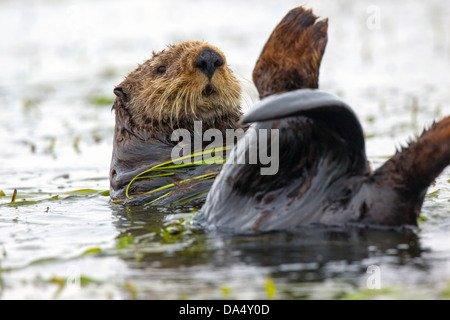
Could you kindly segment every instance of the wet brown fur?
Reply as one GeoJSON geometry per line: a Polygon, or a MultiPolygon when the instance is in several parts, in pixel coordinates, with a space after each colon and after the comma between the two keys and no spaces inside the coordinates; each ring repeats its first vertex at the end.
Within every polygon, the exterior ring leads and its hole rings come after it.
{"type": "Polygon", "coordinates": [[[431,127],[423,132],[415,141],[410,142],[408,146],[403,148],[399,151],[381,167],[376,171],[376,175],[381,175],[385,179],[390,181],[398,188],[402,188],[409,191],[411,196],[418,196],[423,189],[428,187],[445,168],[450,162],[450,116],[447,117],[438,122],[433,123],[431,127]]]}
{"type": "MultiPolygon", "coordinates": [[[[313,115],[294,115],[288,118],[268,120],[254,123],[255,128],[281,129],[284,136],[280,136],[280,159],[288,163],[281,164],[276,176],[260,176],[258,167],[231,165],[222,170],[221,174],[217,177],[205,204],[195,217],[198,223],[241,232],[253,231],[291,230],[304,224],[338,224],[355,223],[361,225],[378,225],[394,227],[405,225],[416,225],[427,189],[432,182],[450,163],[450,115],[436,122],[373,173],[368,166],[363,143],[359,155],[350,153],[353,144],[350,140],[355,128],[347,127],[346,143],[329,142],[336,133],[330,125],[340,120],[332,117],[326,109],[313,115]],[[331,172],[338,183],[325,188],[331,172]],[[271,195],[270,203],[264,203],[261,197],[265,194],[271,195]],[[332,154],[332,161],[324,163],[328,154],[332,154]],[[314,136],[310,135],[311,130],[322,133],[314,136]],[[361,166],[354,166],[355,160],[360,160],[361,166]],[[288,155],[298,152],[287,161],[288,155]],[[270,214],[273,208],[277,214],[270,214]]],[[[318,88],[319,68],[327,41],[327,19],[319,21],[311,11],[299,7],[290,11],[273,31],[262,51],[253,71],[253,79],[261,98],[303,88],[318,88]]]]}
{"type": "MultiPolygon", "coordinates": [[[[253,78],[261,98],[275,94],[303,88],[318,88],[319,67],[326,47],[328,19],[319,20],[310,10],[299,7],[291,10],[282,20],[272,33],[262,51],[253,71],[253,78]]],[[[375,172],[371,173],[368,165],[368,173],[382,186],[388,184],[403,194],[408,194],[411,202],[418,202],[410,207],[421,207],[424,193],[430,184],[445,168],[450,162],[450,117],[446,117],[426,130],[414,141],[410,142],[408,146],[402,149],[375,172]]]]}
{"type": "MultiPolygon", "coordinates": [[[[202,121],[202,131],[214,128],[225,132],[226,129],[239,127],[238,122],[241,115],[241,85],[227,64],[224,54],[217,48],[205,42],[195,41],[188,41],[177,44],[169,45],[166,49],[153,54],[152,58],[141,64],[120,83],[114,91],[117,96],[113,106],[115,114],[115,124],[113,144],[113,151],[110,170],[110,191],[112,200],[124,200],[126,187],[134,176],[155,165],[170,160],[172,148],[178,141],[171,141],[171,136],[174,130],[180,128],[193,132],[194,121],[202,121]],[[200,69],[195,67],[195,62],[201,51],[207,47],[219,54],[223,61],[222,65],[216,68],[210,80],[200,69]],[[166,69],[164,73],[157,72],[162,65],[166,69]],[[207,85],[211,89],[206,93],[207,85]]],[[[138,180],[130,189],[130,194],[145,192],[170,183],[204,173],[205,167],[198,170],[191,170],[188,174],[153,180],[138,180]]],[[[201,184],[207,185],[212,182],[208,180],[201,184]]],[[[218,170],[218,168],[210,168],[207,170],[218,170]]],[[[165,198],[170,202],[170,196],[165,198]]]]}
{"type": "Polygon", "coordinates": [[[310,11],[300,7],[292,10],[286,15],[270,36],[262,51],[253,71],[253,80],[257,88],[261,98],[274,94],[290,91],[303,88],[318,88],[319,67],[324,53],[327,42],[327,37],[328,19],[317,21],[317,17],[310,11]]]}
{"type": "MultiPolygon", "coordinates": [[[[167,134],[178,128],[188,129],[192,127],[194,120],[202,120],[204,127],[221,129],[227,127],[232,127],[241,115],[240,102],[242,92],[239,82],[233,74],[226,62],[226,58],[219,49],[207,43],[198,41],[188,41],[177,44],[170,45],[165,49],[153,54],[152,58],[139,65],[137,69],[129,74],[119,86],[123,88],[127,101],[116,101],[126,105],[134,131],[139,132],[145,131],[157,134],[167,134]],[[211,81],[195,66],[195,59],[204,48],[209,48],[219,53],[224,61],[223,65],[216,70],[211,81]],[[204,92],[207,85],[211,86],[213,93],[209,96],[205,96],[204,92]],[[165,74],[158,74],[158,68],[162,66],[166,67],[165,74]]],[[[116,103],[113,108],[117,109],[118,105],[116,103]]]]}

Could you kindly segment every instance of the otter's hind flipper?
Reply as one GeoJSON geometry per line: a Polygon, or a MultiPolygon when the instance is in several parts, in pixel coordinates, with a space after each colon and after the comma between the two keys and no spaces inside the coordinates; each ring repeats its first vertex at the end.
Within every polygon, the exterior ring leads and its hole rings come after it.
{"type": "Polygon", "coordinates": [[[298,7],[291,10],[281,21],[274,30],[264,46],[253,71],[253,80],[261,98],[274,94],[304,88],[318,88],[319,67],[324,53],[327,42],[327,37],[328,19],[320,20],[312,12],[301,7],[298,7]]]}
{"type": "Polygon", "coordinates": [[[247,112],[241,120],[242,123],[246,123],[264,121],[296,116],[305,116],[323,124],[330,130],[336,133],[343,139],[347,141],[357,149],[364,151],[365,144],[362,127],[353,110],[343,101],[334,95],[320,90],[306,89],[301,89],[281,94],[273,95],[264,99],[255,105],[252,109],[247,112]]]}

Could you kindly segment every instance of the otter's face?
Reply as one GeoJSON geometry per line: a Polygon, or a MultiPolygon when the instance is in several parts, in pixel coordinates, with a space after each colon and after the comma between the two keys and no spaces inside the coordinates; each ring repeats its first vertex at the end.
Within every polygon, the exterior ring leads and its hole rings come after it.
{"type": "Polygon", "coordinates": [[[160,52],[154,53],[152,58],[141,65],[124,80],[118,88],[114,91],[119,98],[125,100],[128,108],[135,123],[140,124],[156,125],[163,123],[172,127],[190,126],[194,120],[202,120],[206,125],[213,126],[216,122],[232,118],[236,120],[240,117],[241,89],[240,83],[228,66],[224,54],[217,48],[204,42],[190,41],[171,46],[160,52]]]}

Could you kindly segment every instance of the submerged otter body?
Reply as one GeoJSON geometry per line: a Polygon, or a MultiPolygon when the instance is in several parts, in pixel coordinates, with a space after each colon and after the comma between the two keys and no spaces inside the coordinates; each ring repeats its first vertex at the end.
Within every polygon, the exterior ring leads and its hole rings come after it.
{"type": "MultiPolygon", "coordinates": [[[[171,45],[161,52],[154,53],[152,58],[140,65],[136,70],[129,74],[121,84],[113,90],[117,97],[113,106],[115,113],[115,123],[112,158],[110,169],[110,194],[113,201],[126,201],[131,204],[147,203],[151,200],[159,197],[161,192],[142,197],[146,192],[174,183],[219,170],[220,164],[201,166],[194,169],[180,169],[173,175],[163,176],[156,179],[141,179],[134,181],[127,190],[128,185],[135,176],[147,169],[170,160],[173,147],[183,141],[173,141],[172,134],[176,129],[185,129],[194,136],[194,121],[201,121],[203,131],[213,128],[224,132],[228,129],[237,127],[241,114],[242,91],[240,83],[228,66],[224,55],[219,49],[207,43],[198,41],[189,41],[171,45]]],[[[176,188],[162,203],[171,201],[207,190],[213,180],[200,180],[176,188]]]]}
{"type": "Polygon", "coordinates": [[[205,204],[196,214],[194,221],[197,225],[210,229],[242,233],[268,231],[293,231],[307,225],[342,225],[351,224],[396,227],[406,225],[415,226],[428,186],[450,162],[450,117],[445,118],[428,129],[414,142],[399,152],[373,173],[366,159],[364,137],[360,123],[351,108],[344,102],[333,95],[316,89],[318,81],[318,71],[326,43],[327,21],[318,21],[311,11],[297,8],[289,12],[276,28],[266,44],[254,69],[254,80],[262,100],[242,118],[242,123],[253,123],[242,140],[238,142],[210,190],[205,204]],[[262,175],[263,162],[252,164],[248,159],[255,150],[259,151],[267,144],[269,152],[278,153],[278,171],[272,175],[262,175]],[[258,132],[272,130],[278,132],[278,138],[272,139],[268,134],[259,136],[258,132]],[[233,160],[242,158],[248,160],[243,164],[233,160]]]}

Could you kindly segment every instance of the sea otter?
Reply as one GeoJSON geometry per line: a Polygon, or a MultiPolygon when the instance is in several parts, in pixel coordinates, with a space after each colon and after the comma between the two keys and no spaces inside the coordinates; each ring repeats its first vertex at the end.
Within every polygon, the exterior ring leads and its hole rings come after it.
{"type": "Polygon", "coordinates": [[[220,164],[215,164],[179,170],[175,173],[155,172],[146,176],[158,175],[157,179],[137,179],[130,185],[131,180],[145,170],[171,160],[174,146],[186,142],[181,140],[172,141],[172,133],[178,129],[183,129],[194,135],[194,121],[201,121],[201,131],[213,128],[223,132],[240,126],[238,122],[242,114],[243,93],[241,82],[229,67],[224,55],[217,47],[201,41],[187,41],[177,44],[170,45],[165,49],[156,53],[132,72],[113,90],[116,98],[112,108],[115,112],[115,122],[112,157],[110,169],[110,196],[113,201],[134,204],[146,203],[161,196],[163,191],[144,196],[146,192],[170,185],[178,187],[167,188],[172,193],[158,204],[170,202],[207,190],[212,182],[211,180],[194,179],[192,183],[177,185],[178,181],[185,181],[194,177],[202,177],[220,169],[220,164]]]}
{"type": "Polygon", "coordinates": [[[310,11],[300,7],[290,11],[275,29],[263,49],[254,69],[254,81],[262,100],[241,119],[242,123],[253,123],[242,140],[238,142],[210,190],[205,203],[194,217],[194,224],[210,229],[244,233],[275,231],[294,231],[305,226],[318,225],[354,225],[395,227],[407,225],[415,227],[428,186],[450,162],[450,116],[435,123],[416,140],[400,151],[374,172],[370,169],[365,152],[365,142],[361,125],[352,109],[344,101],[329,93],[317,89],[319,67],[327,40],[327,20],[320,20],[310,11]],[[251,151],[267,145],[269,151],[279,150],[279,171],[272,175],[261,175],[262,164],[236,164],[235,159],[250,157],[251,151]],[[262,130],[278,130],[278,141],[271,141],[270,136],[254,134],[249,140],[244,138],[262,130]]]}

